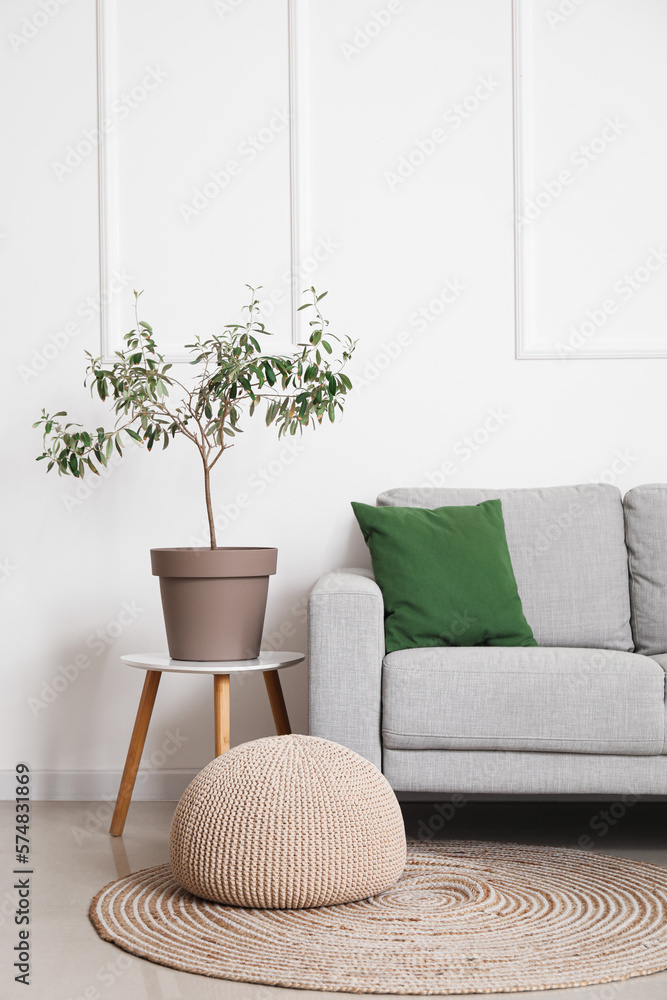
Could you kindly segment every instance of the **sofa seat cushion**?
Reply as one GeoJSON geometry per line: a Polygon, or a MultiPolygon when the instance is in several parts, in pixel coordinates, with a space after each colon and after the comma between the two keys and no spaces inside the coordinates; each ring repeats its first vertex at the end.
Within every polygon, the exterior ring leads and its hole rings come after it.
{"type": "Polygon", "coordinates": [[[618,488],[605,484],[577,486],[498,490],[467,488],[421,488],[389,490],[378,497],[378,506],[435,507],[478,504],[489,499],[501,498],[508,546],[525,616],[539,645],[633,650],[633,640],[630,622],[630,598],[622,500],[618,488]]]}
{"type": "Polygon", "coordinates": [[[665,719],[665,670],[654,659],[627,652],[581,648],[442,647],[396,651],[385,656],[383,667],[383,747],[396,750],[465,749],[640,755],[662,754],[664,743],[665,719]]]}

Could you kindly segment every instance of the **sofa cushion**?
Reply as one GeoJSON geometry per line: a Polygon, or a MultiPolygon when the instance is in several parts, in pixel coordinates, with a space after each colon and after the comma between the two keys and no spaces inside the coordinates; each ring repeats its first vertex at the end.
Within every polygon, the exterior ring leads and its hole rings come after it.
{"type": "Polygon", "coordinates": [[[664,743],[665,711],[665,671],[654,659],[627,652],[586,649],[503,647],[440,648],[402,650],[386,655],[383,665],[383,744],[388,749],[427,749],[522,750],[576,753],[642,755],[661,754],[664,743]]]}
{"type": "Polygon", "coordinates": [[[628,550],[633,633],[636,651],[649,655],[667,652],[667,485],[653,484],[635,487],[627,493],[623,501],[626,521],[626,538],[628,550]]]}
{"type": "Polygon", "coordinates": [[[525,616],[540,646],[588,647],[627,651],[633,649],[627,562],[621,494],[615,487],[602,484],[579,486],[508,490],[429,488],[393,489],[378,496],[378,505],[434,507],[477,504],[488,499],[501,498],[509,549],[525,616]]]}
{"type": "MultiPolygon", "coordinates": [[[[652,658],[660,665],[667,675],[667,653],[662,653],[664,654],[654,655],[652,658]]],[[[666,694],[665,711],[666,715],[665,722],[665,735],[662,753],[667,755],[667,676],[666,679],[666,694]]]]}
{"type": "Polygon", "coordinates": [[[490,500],[474,506],[455,506],[433,509],[394,507],[379,507],[353,502],[352,507],[370,551],[374,575],[383,595],[387,652],[414,647],[491,645],[516,646],[537,646],[523,613],[506,540],[501,500],[490,500]]]}

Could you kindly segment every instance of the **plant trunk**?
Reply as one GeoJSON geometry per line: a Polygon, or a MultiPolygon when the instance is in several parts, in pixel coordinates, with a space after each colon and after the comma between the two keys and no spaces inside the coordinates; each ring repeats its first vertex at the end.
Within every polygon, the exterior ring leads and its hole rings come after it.
{"type": "Polygon", "coordinates": [[[212,550],[216,550],[217,546],[214,519],[212,507],[210,485],[210,471],[204,459],[204,472],[205,494],[208,522],[210,538],[210,546],[212,550]]]}

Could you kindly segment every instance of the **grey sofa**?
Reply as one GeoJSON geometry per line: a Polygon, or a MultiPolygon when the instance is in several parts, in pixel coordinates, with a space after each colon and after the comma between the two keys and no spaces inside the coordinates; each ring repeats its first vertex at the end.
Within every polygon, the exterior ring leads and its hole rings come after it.
{"type": "Polygon", "coordinates": [[[345,569],[324,575],[316,584],[309,598],[310,733],[347,745],[381,768],[396,792],[514,794],[667,795],[667,748],[665,721],[665,673],[667,669],[667,485],[635,487],[624,497],[609,484],[537,489],[500,490],[464,489],[397,489],[381,494],[377,504],[430,507],[471,504],[498,497],[502,501],[509,547],[525,613],[539,644],[537,648],[488,647],[408,649],[385,655],[382,595],[369,570],[345,569]]]}

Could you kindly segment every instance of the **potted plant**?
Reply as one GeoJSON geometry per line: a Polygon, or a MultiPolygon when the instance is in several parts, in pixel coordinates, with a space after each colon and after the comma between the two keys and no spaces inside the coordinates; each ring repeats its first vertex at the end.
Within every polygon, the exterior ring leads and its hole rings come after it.
{"type": "Polygon", "coordinates": [[[218,547],[211,496],[211,472],[225,452],[234,445],[245,410],[252,416],[264,403],[266,426],[276,425],[279,437],[336,418],[352,385],[343,370],[356,345],[347,337],[337,357],[319,305],[325,294],[308,289],[309,300],[299,308],[311,310],[309,338],[291,355],[264,354],[258,338],[269,334],[259,319],[257,289],[250,288],[247,322],[224,326],[223,332],[187,345],[195,372],[191,385],[179,380],[157,347],[151,326],[138,318],[139,293],[134,292],[135,327],[124,337],[125,345],[108,364],[87,352],[86,386],[103,401],[112,400],[116,419],[112,429],[85,430],[81,424],[61,422],[67,412],[43,413],[33,426],[43,428],[43,452],[37,460],[48,460],[47,470],[82,478],[88,471],[99,476],[99,466],[106,466],[114,448],[122,455],[125,434],[151,451],[157,444],[165,448],[179,434],[191,442],[201,458],[211,548],[163,548],[151,550],[152,571],[159,579],[170,655],[175,659],[224,660],[254,658],[259,654],[269,579],[276,569],[277,549],[218,547]]]}

